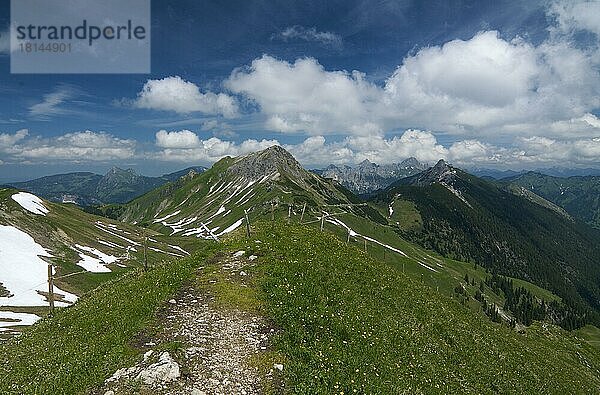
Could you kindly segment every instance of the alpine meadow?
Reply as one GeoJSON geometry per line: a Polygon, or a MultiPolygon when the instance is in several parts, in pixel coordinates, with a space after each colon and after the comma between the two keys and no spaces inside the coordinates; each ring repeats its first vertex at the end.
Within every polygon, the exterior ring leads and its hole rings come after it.
{"type": "Polygon", "coordinates": [[[79,1],[0,0],[0,395],[489,394],[600,394],[600,4],[598,0],[469,1],[416,2],[409,0],[293,1],[79,1]]]}

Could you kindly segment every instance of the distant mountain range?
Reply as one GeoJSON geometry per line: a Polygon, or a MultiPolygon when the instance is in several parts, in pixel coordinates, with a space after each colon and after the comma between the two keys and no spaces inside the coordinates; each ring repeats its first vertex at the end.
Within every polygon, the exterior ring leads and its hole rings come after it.
{"type": "Polygon", "coordinates": [[[499,182],[515,187],[518,187],[534,193],[555,204],[563,208],[574,217],[596,228],[600,229],[600,176],[585,176],[557,177],[534,172],[528,172],[524,174],[503,179],[499,182]]]}
{"type": "MultiPolygon", "coordinates": [[[[368,195],[378,190],[384,189],[400,179],[414,175],[427,169],[429,165],[419,162],[416,158],[412,157],[398,163],[381,165],[365,160],[355,166],[329,164],[326,168],[311,170],[326,178],[331,178],[358,195],[368,195]]],[[[587,168],[583,169],[574,169],[563,167],[554,167],[535,170],[536,173],[557,177],[592,176],[600,176],[600,169],[587,168]]],[[[473,168],[466,170],[471,174],[484,179],[493,180],[499,180],[522,175],[529,171],[502,170],[487,168],[473,168]]]]}
{"type": "Polygon", "coordinates": [[[207,170],[203,167],[190,167],[176,172],[163,175],[159,177],[151,177],[140,175],[131,169],[124,170],[117,167],[112,167],[105,176],[89,172],[76,172],[43,177],[28,181],[8,184],[7,186],[27,191],[54,202],[73,203],[84,206],[112,203],[124,203],[137,197],[168,182],[173,181],[191,172],[200,173],[207,170]]]}
{"type": "Polygon", "coordinates": [[[339,166],[331,164],[327,168],[319,170],[313,170],[318,174],[326,178],[333,179],[356,194],[363,195],[387,187],[399,179],[416,174],[426,169],[426,165],[411,157],[399,163],[384,165],[379,165],[365,160],[353,168],[347,165],[339,166]]]}
{"type": "MultiPolygon", "coordinates": [[[[594,168],[582,168],[584,169],[561,167],[554,167],[550,168],[542,168],[533,170],[533,172],[556,177],[590,176],[600,176],[600,169],[594,168]]],[[[513,177],[530,172],[527,170],[514,171],[516,170],[503,170],[484,168],[470,168],[466,169],[469,173],[482,178],[490,178],[498,180],[509,177],[513,177]]]]}

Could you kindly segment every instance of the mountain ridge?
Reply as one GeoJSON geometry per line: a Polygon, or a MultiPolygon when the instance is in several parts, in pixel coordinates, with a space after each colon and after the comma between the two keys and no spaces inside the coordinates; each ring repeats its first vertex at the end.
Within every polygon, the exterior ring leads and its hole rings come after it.
{"type": "Polygon", "coordinates": [[[202,172],[206,168],[197,166],[184,169],[157,177],[152,177],[140,175],[132,169],[124,169],[114,166],[104,175],[88,172],[77,172],[60,174],[41,177],[33,180],[8,184],[6,186],[28,191],[49,200],[54,202],[73,203],[83,206],[97,205],[108,203],[124,203],[153,189],[187,174],[191,171],[202,172]]]}
{"type": "Polygon", "coordinates": [[[431,248],[442,254],[456,259],[476,262],[494,272],[527,280],[552,290],[572,304],[574,317],[566,318],[565,325],[572,325],[573,320],[587,320],[598,321],[600,271],[596,260],[600,258],[600,249],[597,242],[600,234],[585,224],[573,221],[554,208],[508,190],[504,186],[475,177],[441,161],[422,173],[401,180],[377,195],[373,200],[381,205],[390,206],[390,213],[403,209],[400,202],[411,202],[414,212],[422,222],[420,226],[409,229],[396,228],[404,236],[426,248],[431,248]]]}
{"type": "Polygon", "coordinates": [[[580,220],[597,229],[600,229],[600,176],[584,176],[558,177],[542,174],[538,172],[528,172],[523,174],[503,179],[497,182],[508,187],[518,187],[540,196],[561,207],[572,216],[580,220]]]}
{"type": "Polygon", "coordinates": [[[383,165],[379,165],[366,159],[361,162],[354,167],[344,165],[340,167],[332,164],[321,170],[317,170],[318,174],[335,180],[353,192],[359,195],[368,194],[380,189],[384,188],[401,178],[409,176],[425,170],[426,166],[413,157],[406,159],[399,163],[383,165]]]}
{"type": "Polygon", "coordinates": [[[183,178],[158,188],[122,206],[118,219],[125,221],[145,224],[162,232],[207,238],[213,238],[230,232],[242,225],[245,220],[245,211],[251,216],[269,216],[272,210],[294,217],[304,216],[313,217],[324,210],[326,206],[344,205],[355,211],[369,211],[365,214],[384,221],[377,212],[371,210],[350,192],[340,185],[317,175],[304,169],[292,155],[280,147],[276,146],[235,158],[226,157],[217,162],[207,171],[191,178],[183,178]]]}

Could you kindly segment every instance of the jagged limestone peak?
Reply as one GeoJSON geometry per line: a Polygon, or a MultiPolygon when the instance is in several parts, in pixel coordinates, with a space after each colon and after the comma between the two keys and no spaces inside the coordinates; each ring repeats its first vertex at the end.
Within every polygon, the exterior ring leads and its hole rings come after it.
{"type": "Polygon", "coordinates": [[[294,177],[304,178],[306,172],[299,163],[290,153],[280,146],[273,146],[266,149],[237,158],[229,168],[228,172],[251,179],[258,179],[262,177],[271,175],[275,173],[288,174],[294,177]]]}

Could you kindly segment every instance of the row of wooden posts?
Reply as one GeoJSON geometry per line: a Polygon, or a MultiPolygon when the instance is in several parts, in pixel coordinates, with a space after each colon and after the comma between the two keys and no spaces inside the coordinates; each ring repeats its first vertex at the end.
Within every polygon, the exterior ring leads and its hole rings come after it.
{"type": "MultiPolygon", "coordinates": [[[[49,263],[48,266],[48,297],[50,314],[52,314],[54,310],[54,282],[55,278],[53,272],[53,265],[49,263]]],[[[143,256],[144,270],[148,270],[147,242],[148,238],[145,229],[143,233],[144,242],[143,247],[143,256]]],[[[251,236],[251,226],[247,209],[244,209],[244,217],[246,225],[246,235],[249,239],[251,236]]],[[[325,218],[335,215],[336,214],[327,214],[323,211],[320,220],[320,231],[324,231],[325,218]]],[[[271,220],[274,221],[275,202],[271,200],[271,220]]],[[[302,225],[307,205],[308,204],[304,203],[301,214],[300,222],[302,225]]],[[[287,215],[288,222],[291,221],[292,206],[288,204],[288,217],[287,215]]],[[[364,250],[367,251],[367,240],[364,238],[364,250]]],[[[349,243],[351,235],[348,229],[348,237],[346,242],[349,243]]],[[[210,233],[209,229],[202,223],[205,229],[210,233]]],[[[384,260],[385,258],[385,249],[384,247],[384,260]]],[[[81,272],[73,273],[74,274],[78,274],[81,272]]],[[[215,240],[218,241],[218,240],[215,236],[215,240]]]]}
{"type": "MultiPolygon", "coordinates": [[[[245,220],[246,226],[246,234],[247,238],[251,238],[251,230],[249,218],[247,209],[244,209],[245,220]]],[[[320,219],[320,231],[323,231],[324,229],[325,218],[336,215],[334,214],[327,214],[322,211],[320,219]]],[[[274,214],[275,202],[271,201],[270,203],[271,207],[271,221],[274,221],[274,214]]],[[[288,203],[288,214],[287,219],[289,224],[291,219],[292,209],[292,205],[288,203]]],[[[304,202],[302,210],[300,220],[300,224],[302,224],[307,204],[304,202]]],[[[348,235],[346,243],[348,244],[350,242],[351,234],[350,229],[348,229],[348,235]]],[[[364,249],[367,253],[367,240],[363,238],[364,242],[364,249]]],[[[384,247],[384,260],[386,257],[386,252],[384,247]]]]}

